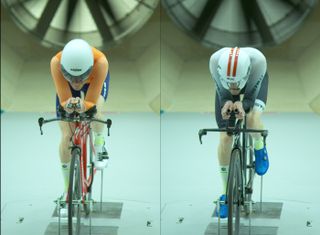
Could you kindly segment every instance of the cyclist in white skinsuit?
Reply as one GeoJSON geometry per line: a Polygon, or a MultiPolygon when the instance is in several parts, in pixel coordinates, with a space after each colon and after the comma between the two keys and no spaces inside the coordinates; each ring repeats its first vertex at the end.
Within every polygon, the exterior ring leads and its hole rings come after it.
{"type": "MultiPolygon", "coordinates": [[[[247,113],[247,122],[248,128],[263,129],[263,124],[261,120],[261,115],[265,108],[267,99],[268,87],[268,78],[266,58],[260,51],[254,48],[233,48],[225,47],[212,54],[209,63],[209,68],[211,75],[215,82],[216,86],[215,113],[217,124],[220,128],[225,128],[230,118],[229,110],[239,110],[235,118],[242,119],[247,113]],[[244,95],[241,101],[240,95],[244,95]]],[[[225,194],[227,184],[229,164],[233,139],[234,138],[223,131],[220,135],[220,142],[218,148],[218,157],[223,184],[223,193],[219,199],[223,201],[227,198],[225,194]]],[[[252,134],[254,141],[255,163],[255,170],[258,175],[263,175],[267,172],[269,165],[268,154],[263,144],[263,140],[260,134],[252,134]]],[[[229,215],[227,205],[220,205],[220,212],[216,211],[216,216],[219,212],[221,218],[225,218],[229,215]]],[[[236,120],[230,120],[233,124],[236,120]]]]}

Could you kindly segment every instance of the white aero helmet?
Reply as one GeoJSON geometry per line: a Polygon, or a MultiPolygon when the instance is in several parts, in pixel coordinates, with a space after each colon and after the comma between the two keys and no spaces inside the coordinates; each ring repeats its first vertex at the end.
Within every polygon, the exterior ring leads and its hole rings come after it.
{"type": "Polygon", "coordinates": [[[61,59],[61,70],[64,77],[67,81],[72,82],[80,82],[84,81],[88,78],[93,66],[94,61],[92,49],[90,45],[85,41],[81,39],[73,39],[66,44],[63,49],[61,59]]]}
{"type": "Polygon", "coordinates": [[[241,89],[245,86],[249,76],[251,67],[251,63],[250,58],[246,52],[241,49],[236,47],[237,48],[231,48],[222,53],[219,59],[218,64],[218,72],[222,84],[225,89],[229,89],[231,87],[241,89]]]}

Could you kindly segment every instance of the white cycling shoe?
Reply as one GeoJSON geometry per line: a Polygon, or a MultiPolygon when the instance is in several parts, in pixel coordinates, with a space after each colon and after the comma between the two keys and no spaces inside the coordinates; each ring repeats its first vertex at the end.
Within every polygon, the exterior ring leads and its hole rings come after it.
{"type": "Polygon", "coordinates": [[[65,207],[61,207],[60,210],[60,217],[63,218],[67,218],[68,216],[68,209],[66,204],[65,207]]]}
{"type": "Polygon", "coordinates": [[[102,146],[95,146],[96,155],[94,161],[94,165],[97,170],[102,170],[107,167],[108,163],[108,159],[109,159],[107,150],[106,149],[104,145],[102,146]]]}

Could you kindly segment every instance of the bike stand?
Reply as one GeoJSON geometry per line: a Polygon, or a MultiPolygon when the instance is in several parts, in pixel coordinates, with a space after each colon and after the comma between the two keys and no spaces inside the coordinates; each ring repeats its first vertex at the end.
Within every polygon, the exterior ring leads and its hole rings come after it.
{"type": "MultiPolygon", "coordinates": [[[[107,219],[120,219],[123,207],[123,203],[117,202],[103,202],[99,201],[93,203],[93,209],[91,213],[91,217],[93,221],[97,220],[101,221],[102,219],[106,220],[107,219]]],[[[90,225],[90,217],[86,218],[83,211],[81,229],[81,234],[89,235],[91,230],[91,235],[118,235],[118,226],[100,226],[90,225]]],[[[53,213],[52,217],[58,220],[58,222],[53,222],[49,224],[44,234],[47,235],[55,235],[59,234],[59,226],[60,228],[60,235],[67,235],[68,231],[67,218],[59,218],[58,211],[59,213],[59,205],[58,203],[53,213]],[[60,224],[59,222],[60,219],[60,224]]],[[[98,223],[101,224],[101,222],[98,223]]]]}
{"type": "MultiPolygon", "coordinates": [[[[92,226],[91,230],[91,234],[94,235],[117,235],[118,233],[118,227],[116,226],[92,226]]],[[[58,226],[59,226],[57,222],[52,222],[54,223],[50,223],[46,230],[44,234],[47,235],[56,235],[57,233],[58,226]]],[[[88,235],[90,232],[90,226],[87,226],[82,223],[81,224],[81,230],[80,235],[88,235]]],[[[60,234],[63,235],[68,235],[68,225],[65,223],[60,225],[60,234]]]]}
{"type": "MultiPolygon", "coordinates": [[[[282,211],[283,203],[275,202],[259,202],[259,204],[255,203],[253,203],[253,208],[251,216],[251,219],[258,219],[256,218],[263,219],[278,219],[280,220],[281,213],[282,211]],[[261,206],[263,207],[263,211],[261,211],[261,206]]],[[[242,215],[241,213],[241,218],[247,218],[244,213],[242,215]]]]}
{"type": "MultiPolygon", "coordinates": [[[[280,219],[283,203],[271,202],[260,202],[252,204],[252,212],[251,216],[250,216],[252,220],[258,219],[260,220],[259,225],[250,226],[250,218],[243,213],[241,214],[240,235],[250,235],[248,234],[257,235],[277,235],[278,231],[278,224],[274,223],[281,220],[280,219]],[[263,211],[260,209],[263,208],[263,211]]],[[[204,234],[207,235],[227,235],[227,219],[222,219],[215,217],[218,221],[213,222],[208,225],[204,234]]]]}
{"type": "Polygon", "coordinates": [[[264,200],[262,200],[263,186],[263,176],[261,176],[260,179],[261,179],[260,184],[260,211],[262,214],[262,207],[263,209],[262,203],[263,205],[262,201],[264,200]]]}
{"type": "MultiPolygon", "coordinates": [[[[278,227],[262,226],[252,226],[251,229],[251,233],[255,235],[276,235],[278,230],[278,227]]],[[[205,232],[205,235],[217,235],[218,226],[214,223],[210,223],[207,228],[205,232]]],[[[248,235],[249,233],[249,226],[245,226],[245,225],[241,223],[240,226],[240,235],[248,235]]],[[[222,225],[221,226],[221,235],[226,235],[228,234],[227,227],[227,223],[226,223],[222,225]]]]}
{"type": "Polygon", "coordinates": [[[218,230],[217,228],[218,233],[216,234],[221,235],[221,220],[220,213],[217,213],[217,211],[220,211],[220,206],[225,204],[225,201],[219,201],[219,204],[218,201],[214,201],[214,202],[216,205],[216,211],[215,209],[212,215],[212,217],[215,217],[216,214],[218,214],[218,230]]]}
{"type": "MultiPolygon", "coordinates": [[[[100,202],[94,202],[93,205],[93,211],[91,212],[92,216],[92,219],[98,219],[96,218],[105,219],[120,219],[122,211],[123,203],[119,202],[103,202],[102,205],[102,212],[101,210],[101,206],[100,202]]],[[[52,217],[58,217],[57,207],[56,207],[53,212],[52,217]]],[[[85,216],[84,213],[83,216],[85,216]]]]}

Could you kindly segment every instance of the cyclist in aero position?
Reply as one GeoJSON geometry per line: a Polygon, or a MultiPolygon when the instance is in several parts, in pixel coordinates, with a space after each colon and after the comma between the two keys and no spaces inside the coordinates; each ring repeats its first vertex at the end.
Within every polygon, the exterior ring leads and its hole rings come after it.
{"type": "MultiPolygon", "coordinates": [[[[91,46],[85,41],[81,39],[73,39],[66,44],[63,49],[52,58],[50,66],[51,68],[51,73],[57,93],[56,102],[56,112],[59,117],[58,107],[61,105],[67,113],[71,113],[75,111],[79,113],[84,112],[94,106],[96,106],[97,110],[96,118],[102,118],[102,108],[107,98],[110,77],[109,74],[109,65],[106,57],[102,52],[91,46]],[[74,103],[78,103],[77,108],[72,108],[74,103]]],[[[64,180],[64,192],[61,198],[65,200],[68,191],[70,164],[71,158],[70,141],[75,127],[74,123],[60,122],[60,128],[62,133],[62,137],[59,150],[63,176],[64,180]]],[[[108,154],[106,150],[103,132],[104,130],[104,125],[100,123],[92,123],[92,127],[94,134],[94,144],[96,155],[94,162],[96,169],[104,169],[107,165],[108,154]]],[[[61,216],[66,216],[67,209],[65,208],[61,210],[61,216]]]]}
{"type": "MultiPolygon", "coordinates": [[[[266,106],[268,87],[268,78],[266,58],[258,49],[246,47],[244,48],[231,48],[225,47],[215,52],[211,57],[209,63],[209,69],[212,77],[215,81],[216,87],[215,113],[217,124],[219,128],[225,128],[229,120],[233,124],[237,120],[230,120],[230,111],[237,110],[236,118],[241,119],[247,114],[247,122],[248,128],[259,129],[263,129],[263,124],[261,120],[261,116],[266,106]],[[241,102],[240,95],[244,95],[241,102]]],[[[223,193],[218,200],[225,201],[226,197],[225,193],[227,185],[229,165],[233,138],[225,132],[221,132],[220,137],[220,142],[218,148],[218,157],[223,184],[223,193]]],[[[254,142],[255,170],[258,175],[264,175],[267,171],[269,167],[268,155],[263,143],[263,139],[260,134],[252,134],[254,142]]],[[[221,218],[228,218],[228,205],[222,204],[219,211],[215,210],[217,217],[219,212],[221,218]]]]}

